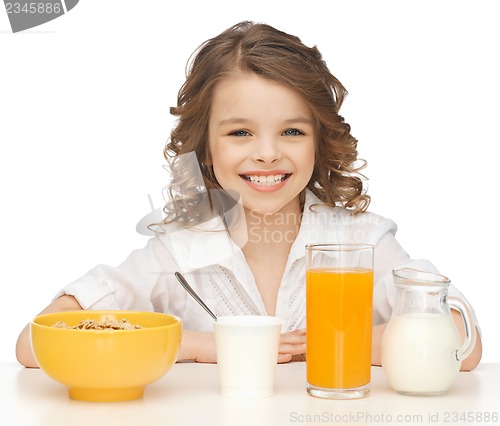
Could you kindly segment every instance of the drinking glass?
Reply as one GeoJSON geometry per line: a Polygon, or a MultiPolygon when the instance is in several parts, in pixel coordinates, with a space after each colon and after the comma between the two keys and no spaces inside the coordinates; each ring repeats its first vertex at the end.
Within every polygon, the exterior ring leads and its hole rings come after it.
{"type": "Polygon", "coordinates": [[[314,244],[306,246],[306,341],[307,391],[311,396],[335,399],[350,399],[368,396],[370,390],[373,302],[373,246],[365,244],[314,244]]]}

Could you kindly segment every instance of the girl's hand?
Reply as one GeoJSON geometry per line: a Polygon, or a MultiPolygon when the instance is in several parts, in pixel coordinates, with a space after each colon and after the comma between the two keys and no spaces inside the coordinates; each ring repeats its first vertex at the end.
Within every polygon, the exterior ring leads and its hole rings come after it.
{"type": "Polygon", "coordinates": [[[202,363],[217,363],[216,356],[215,337],[213,332],[199,332],[183,329],[182,334],[182,338],[179,356],[178,357],[178,361],[185,361],[189,360],[202,363]]]}
{"type": "Polygon", "coordinates": [[[288,333],[281,334],[280,343],[278,357],[278,363],[284,363],[292,361],[305,361],[306,341],[306,334],[305,330],[295,330],[288,333]]]}
{"type": "MultiPolygon", "coordinates": [[[[196,362],[209,363],[217,363],[216,357],[215,338],[213,333],[209,332],[196,332],[188,330],[183,330],[183,334],[180,352],[178,359],[179,361],[186,360],[191,360],[196,362]]],[[[284,363],[289,362],[293,359],[295,361],[305,361],[305,330],[295,330],[291,332],[282,334],[280,340],[278,359],[278,363],[284,363]]]]}

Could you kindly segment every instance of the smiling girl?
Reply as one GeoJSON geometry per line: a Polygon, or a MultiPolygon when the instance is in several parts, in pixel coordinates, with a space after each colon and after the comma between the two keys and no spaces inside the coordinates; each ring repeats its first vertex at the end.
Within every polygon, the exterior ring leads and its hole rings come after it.
{"type": "MultiPolygon", "coordinates": [[[[395,290],[392,280],[392,269],[405,266],[437,272],[426,260],[411,260],[395,239],[396,225],[392,221],[367,211],[369,201],[359,171],[365,164],[357,159],[357,142],[339,113],[346,91],[340,82],[331,74],[316,47],[308,48],[297,38],[266,25],[241,22],[203,44],[192,61],[186,81],[179,93],[177,105],[170,112],[179,119],[165,150],[165,158],[174,165],[172,171],[182,176],[183,170],[175,170],[175,160],[193,152],[196,156],[206,192],[211,195],[209,204],[168,202],[165,208],[166,219],[158,233],[143,249],[136,250],[118,267],[99,265],[79,279],[63,288],[44,312],[79,309],[155,310],[182,317],[184,327],[180,358],[204,362],[216,362],[212,326],[204,311],[177,283],[174,272],[179,271],[217,315],[275,315],[285,319],[279,352],[279,363],[303,358],[305,351],[305,245],[322,242],[373,244],[375,248],[373,363],[380,364],[380,342],[385,325],[390,318],[395,290]],[[235,226],[216,202],[219,194],[226,198],[231,194],[241,207],[243,219],[235,226]]],[[[17,345],[18,361],[27,366],[35,366],[27,326],[20,334],[17,345]]],[[[481,358],[481,343],[479,338],[475,351],[462,365],[463,370],[474,368],[481,358]]],[[[181,195],[193,189],[179,185],[181,195]]],[[[454,287],[449,293],[463,297],[454,287]]],[[[459,329],[462,320],[455,316],[459,329]]]]}

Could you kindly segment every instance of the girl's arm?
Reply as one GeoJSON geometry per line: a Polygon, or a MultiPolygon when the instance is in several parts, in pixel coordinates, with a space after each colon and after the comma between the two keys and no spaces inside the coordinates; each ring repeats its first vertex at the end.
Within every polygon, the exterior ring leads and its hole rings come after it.
{"type": "MultiPolygon", "coordinates": [[[[30,332],[30,327],[28,323],[21,332],[17,340],[16,347],[16,356],[19,363],[27,367],[39,367],[34,357],[31,345],[30,332]]],[[[41,314],[65,311],[81,310],[82,309],[80,305],[73,296],[68,295],[64,295],[55,300],[43,310],[39,313],[41,314]]]]}

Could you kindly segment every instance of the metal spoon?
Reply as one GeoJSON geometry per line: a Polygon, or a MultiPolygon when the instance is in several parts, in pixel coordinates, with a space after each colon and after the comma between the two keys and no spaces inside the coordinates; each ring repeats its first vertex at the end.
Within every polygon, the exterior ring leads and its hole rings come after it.
{"type": "Polygon", "coordinates": [[[186,291],[199,303],[214,320],[214,321],[218,321],[216,316],[208,307],[198,295],[187,282],[180,272],[175,272],[175,276],[186,291]]]}

